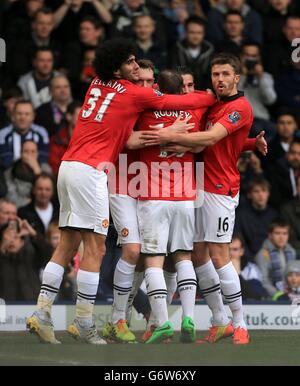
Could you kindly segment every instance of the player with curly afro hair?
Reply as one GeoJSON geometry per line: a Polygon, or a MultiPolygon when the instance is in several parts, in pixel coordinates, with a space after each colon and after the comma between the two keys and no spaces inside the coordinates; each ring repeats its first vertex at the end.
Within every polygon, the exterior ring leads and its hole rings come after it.
{"type": "Polygon", "coordinates": [[[104,81],[107,81],[116,77],[115,72],[121,68],[122,64],[126,62],[131,56],[135,56],[136,50],[134,43],[128,39],[122,38],[117,38],[106,41],[98,47],[94,64],[95,70],[100,79],[104,81]]]}

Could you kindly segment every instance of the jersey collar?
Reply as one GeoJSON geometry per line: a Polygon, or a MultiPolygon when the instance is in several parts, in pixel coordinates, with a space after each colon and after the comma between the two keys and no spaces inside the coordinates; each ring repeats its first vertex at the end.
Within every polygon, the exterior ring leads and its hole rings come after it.
{"type": "Polygon", "coordinates": [[[237,94],[230,96],[226,96],[220,99],[221,101],[226,102],[233,101],[243,96],[244,96],[244,92],[242,91],[238,91],[237,94]]]}

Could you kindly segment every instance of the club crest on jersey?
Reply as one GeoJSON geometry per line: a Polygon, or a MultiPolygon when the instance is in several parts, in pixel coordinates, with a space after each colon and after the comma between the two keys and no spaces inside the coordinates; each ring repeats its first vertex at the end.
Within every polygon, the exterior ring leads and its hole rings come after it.
{"type": "Polygon", "coordinates": [[[129,234],[129,230],[127,228],[123,228],[121,232],[121,233],[123,237],[127,237],[129,234]]]}
{"type": "Polygon", "coordinates": [[[235,111],[231,113],[228,117],[231,123],[235,124],[239,121],[241,117],[239,113],[235,111]]]}
{"type": "Polygon", "coordinates": [[[106,229],[107,227],[108,229],[109,224],[109,220],[108,219],[104,219],[102,222],[102,227],[106,229]]]}
{"type": "Polygon", "coordinates": [[[164,95],[161,91],[154,89],[153,88],[153,92],[158,96],[163,96],[164,95]]]}

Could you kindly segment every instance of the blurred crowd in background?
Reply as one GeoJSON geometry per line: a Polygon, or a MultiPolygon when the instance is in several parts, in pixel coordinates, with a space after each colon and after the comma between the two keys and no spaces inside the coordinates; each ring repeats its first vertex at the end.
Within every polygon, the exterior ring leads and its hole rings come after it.
{"type": "MultiPolygon", "coordinates": [[[[254,122],[250,136],[255,137],[261,130],[265,130],[269,149],[266,158],[255,152],[242,153],[238,166],[241,173],[241,189],[240,204],[237,211],[235,235],[231,245],[231,256],[241,280],[244,299],[267,299],[292,301],[295,296],[300,296],[300,53],[294,40],[300,37],[300,0],[197,0],[64,0],[3,0],[0,5],[0,37],[6,41],[6,63],[0,63],[0,297],[8,301],[24,301],[35,300],[39,292],[41,273],[59,239],[56,180],[61,158],[68,145],[84,96],[94,75],[93,62],[98,44],[111,37],[128,37],[136,42],[138,59],[149,59],[155,64],[155,75],[162,69],[184,67],[193,71],[196,90],[210,87],[209,70],[210,61],[215,53],[225,51],[239,56],[243,64],[239,89],[244,91],[254,110],[254,122]]],[[[110,285],[115,260],[120,256],[113,225],[111,224],[107,242],[108,248],[97,298],[104,300],[113,297],[110,285]]],[[[80,257],[80,250],[66,271],[59,300],[73,300],[75,288],[74,284],[80,257]]]]}

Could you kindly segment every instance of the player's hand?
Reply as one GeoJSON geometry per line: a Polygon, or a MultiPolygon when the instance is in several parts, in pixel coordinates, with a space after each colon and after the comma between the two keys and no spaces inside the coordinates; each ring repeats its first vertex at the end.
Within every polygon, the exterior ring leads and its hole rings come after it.
{"type": "Polygon", "coordinates": [[[17,217],[17,220],[19,224],[19,235],[22,237],[27,236],[34,237],[38,234],[37,233],[34,229],[28,222],[25,218],[25,220],[20,219],[22,218],[17,217]]]}
{"type": "Polygon", "coordinates": [[[171,126],[168,126],[168,129],[170,129],[177,133],[186,133],[191,130],[195,127],[195,124],[193,123],[189,123],[189,122],[192,117],[193,116],[190,116],[182,120],[179,116],[171,126]]]}
{"type": "Polygon", "coordinates": [[[158,145],[160,144],[159,129],[155,128],[157,129],[145,131],[142,131],[140,134],[141,145],[146,146],[151,146],[158,145]]]}
{"type": "Polygon", "coordinates": [[[268,145],[264,137],[265,133],[265,131],[261,131],[256,137],[256,142],[255,142],[257,150],[265,156],[267,155],[268,151],[268,145]]]}

